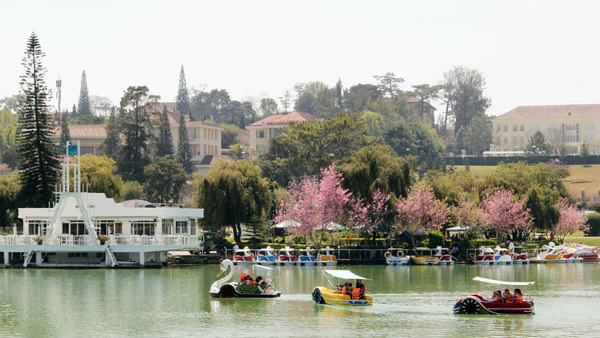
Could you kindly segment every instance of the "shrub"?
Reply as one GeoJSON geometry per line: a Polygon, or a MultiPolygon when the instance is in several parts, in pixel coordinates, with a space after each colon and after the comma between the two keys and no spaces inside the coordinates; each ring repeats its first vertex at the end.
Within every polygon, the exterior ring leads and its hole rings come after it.
{"type": "Polygon", "coordinates": [[[596,212],[595,213],[591,213],[586,215],[587,219],[588,219],[587,224],[589,225],[589,229],[584,233],[588,236],[600,236],[600,213],[596,212]]]}
{"type": "Polygon", "coordinates": [[[596,201],[594,202],[589,202],[587,206],[588,209],[596,212],[600,212],[600,202],[596,201]]]}
{"type": "Polygon", "coordinates": [[[423,242],[423,245],[428,247],[430,248],[434,248],[438,246],[442,246],[443,247],[445,243],[444,235],[439,231],[432,231],[427,235],[427,239],[423,242]]]}

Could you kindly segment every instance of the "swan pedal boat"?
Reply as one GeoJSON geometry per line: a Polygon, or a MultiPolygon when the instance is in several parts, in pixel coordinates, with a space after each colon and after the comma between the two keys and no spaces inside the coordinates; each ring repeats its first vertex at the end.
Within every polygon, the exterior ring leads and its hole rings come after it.
{"type": "Polygon", "coordinates": [[[349,270],[322,270],[327,280],[333,289],[329,289],[325,287],[318,286],[313,289],[312,295],[313,301],[317,304],[342,305],[347,306],[368,306],[373,304],[373,299],[372,295],[364,294],[363,299],[352,299],[350,295],[344,294],[333,285],[329,279],[329,276],[344,280],[370,280],[353,273],[349,270]]]}
{"type": "Polygon", "coordinates": [[[269,245],[267,248],[260,249],[257,253],[257,255],[256,264],[261,265],[275,265],[277,262],[277,257],[272,254],[273,250],[269,245]]]}
{"type": "MultiPolygon", "coordinates": [[[[453,314],[507,314],[530,315],[534,315],[534,302],[529,296],[521,302],[513,302],[493,301],[478,294],[471,294],[455,303],[453,310],[453,314]]],[[[480,277],[476,277],[472,279],[478,282],[485,283],[491,289],[501,289],[501,286],[507,287],[512,286],[526,287],[534,285],[535,282],[509,282],[494,280],[480,277]]]]}
{"type": "Polygon", "coordinates": [[[243,266],[252,265],[256,263],[256,262],[253,257],[249,248],[247,246],[242,249],[238,249],[235,253],[234,251],[233,259],[232,263],[235,265],[245,265],[243,266]]]}
{"type": "MultiPolygon", "coordinates": [[[[229,273],[224,277],[214,282],[210,289],[210,296],[214,298],[276,298],[281,296],[281,292],[270,290],[266,292],[261,292],[257,285],[241,285],[236,282],[227,282],[233,277],[233,263],[230,259],[225,259],[220,266],[221,271],[219,272],[218,277],[229,268],[229,273]]],[[[273,268],[255,265],[255,267],[270,270],[273,268]]]]}

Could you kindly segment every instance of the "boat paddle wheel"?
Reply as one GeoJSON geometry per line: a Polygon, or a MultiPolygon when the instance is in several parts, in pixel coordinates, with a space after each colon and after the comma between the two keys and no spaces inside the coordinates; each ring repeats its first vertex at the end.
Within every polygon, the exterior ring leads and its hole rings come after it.
{"type": "Polygon", "coordinates": [[[317,304],[324,304],[326,303],[321,292],[319,288],[315,288],[313,291],[312,296],[313,301],[317,304]]]}
{"type": "MultiPolygon", "coordinates": [[[[264,284],[259,285],[255,284],[250,285],[245,283],[229,282],[233,275],[233,262],[227,258],[220,265],[221,270],[217,278],[224,272],[229,269],[228,275],[214,282],[210,289],[210,296],[214,298],[274,298],[282,296],[280,292],[271,290],[271,279],[267,280],[269,284],[264,284]]],[[[271,270],[273,269],[264,266],[254,265],[254,267],[264,269],[271,270]]]]}

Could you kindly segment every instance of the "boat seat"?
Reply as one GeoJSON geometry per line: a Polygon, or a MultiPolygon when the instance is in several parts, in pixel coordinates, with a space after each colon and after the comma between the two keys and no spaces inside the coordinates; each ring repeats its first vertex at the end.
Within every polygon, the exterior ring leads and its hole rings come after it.
{"type": "Polygon", "coordinates": [[[254,261],[252,256],[244,256],[243,259],[244,261],[249,262],[250,262],[254,261]]]}
{"type": "Polygon", "coordinates": [[[234,261],[244,261],[243,257],[238,255],[235,255],[233,258],[234,261]]]}
{"type": "Polygon", "coordinates": [[[266,256],[268,257],[268,261],[274,262],[276,261],[276,257],[272,255],[268,255],[270,256],[266,256]]]}

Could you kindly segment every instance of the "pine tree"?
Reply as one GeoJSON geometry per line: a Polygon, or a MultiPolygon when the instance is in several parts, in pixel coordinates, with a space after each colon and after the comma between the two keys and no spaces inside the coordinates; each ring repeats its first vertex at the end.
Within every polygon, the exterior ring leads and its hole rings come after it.
{"type": "Polygon", "coordinates": [[[64,154],[66,149],[66,145],[69,140],[70,142],[70,132],[69,127],[67,121],[68,111],[64,113],[63,112],[61,119],[60,125],[61,133],[59,149],[59,154],[64,154]]]}
{"type": "Polygon", "coordinates": [[[176,108],[178,113],[184,116],[188,116],[192,122],[194,118],[190,113],[190,102],[188,90],[186,84],[185,74],[183,64],[181,67],[179,85],[177,97],[176,102],[176,108]]]}
{"type": "Polygon", "coordinates": [[[172,135],[168,118],[167,108],[165,104],[163,112],[160,116],[159,134],[157,144],[157,149],[156,156],[161,157],[168,156],[172,158],[174,154],[172,135]]]}
{"type": "Polygon", "coordinates": [[[92,112],[90,106],[90,102],[85,71],[83,71],[82,74],[80,93],[78,108],[79,115],[81,116],[92,115],[92,112]]]}
{"type": "Polygon", "coordinates": [[[185,170],[188,174],[193,172],[195,168],[194,164],[191,162],[192,156],[192,152],[189,140],[189,136],[185,122],[184,115],[180,114],[179,125],[180,125],[179,130],[178,148],[177,155],[177,161],[182,164],[185,170]]]}
{"type": "Polygon", "coordinates": [[[151,162],[148,155],[147,144],[150,137],[148,131],[150,128],[150,115],[149,108],[155,106],[159,97],[149,94],[149,89],[145,86],[129,86],[121,100],[121,128],[125,138],[125,143],[121,149],[117,163],[120,175],[126,180],[135,180],[141,183],[144,181],[144,167],[151,162]]]}
{"type": "Polygon", "coordinates": [[[72,110],[71,116],[73,117],[77,117],[78,115],[78,113],[76,105],[74,103],[72,110]]]}
{"type": "Polygon", "coordinates": [[[107,156],[115,160],[118,158],[120,143],[120,136],[121,130],[117,117],[114,108],[111,113],[107,122],[106,129],[107,138],[103,141],[102,146],[103,153],[107,156]]]}
{"type": "Polygon", "coordinates": [[[41,61],[44,56],[37,36],[33,32],[27,41],[27,48],[22,63],[26,70],[21,79],[20,83],[24,100],[19,103],[18,113],[21,132],[18,141],[18,147],[20,160],[21,174],[22,195],[23,206],[32,207],[39,207],[46,206],[51,199],[57,178],[59,163],[56,157],[56,148],[50,138],[54,127],[47,114],[50,109],[48,103],[50,92],[45,83],[44,78],[46,70],[41,61]]]}

